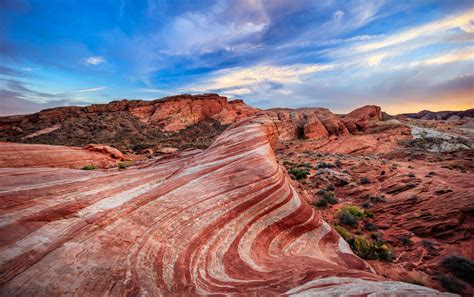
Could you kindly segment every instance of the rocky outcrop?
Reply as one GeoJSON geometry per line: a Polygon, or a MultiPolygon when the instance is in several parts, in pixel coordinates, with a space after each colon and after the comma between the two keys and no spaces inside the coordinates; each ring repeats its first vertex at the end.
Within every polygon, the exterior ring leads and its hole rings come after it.
{"type": "Polygon", "coordinates": [[[365,130],[372,124],[378,122],[382,120],[382,115],[381,108],[378,106],[373,105],[369,105],[356,109],[348,114],[341,119],[352,134],[358,131],[365,130]]]}
{"type": "Polygon", "coordinates": [[[99,143],[115,147],[123,151],[132,151],[139,152],[144,149],[152,149],[157,150],[167,146],[183,148],[190,146],[200,148],[206,147],[230,124],[246,117],[258,111],[247,105],[241,100],[227,101],[227,98],[214,94],[202,95],[180,95],[151,101],[129,100],[116,101],[106,104],[99,104],[83,107],[62,107],[49,109],[30,115],[20,116],[0,117],[0,141],[50,144],[59,145],[83,146],[92,143],[99,143]]]}
{"type": "Polygon", "coordinates": [[[359,131],[363,131],[382,120],[382,114],[380,106],[368,105],[355,110],[343,117],[338,117],[327,109],[321,108],[304,108],[292,110],[293,109],[271,109],[267,111],[276,121],[279,132],[279,139],[284,141],[294,139],[306,138],[307,139],[323,139],[332,136],[346,136],[359,131]]]}
{"type": "Polygon", "coordinates": [[[267,295],[348,294],[395,293],[401,295],[421,294],[435,296],[438,291],[402,282],[386,282],[374,273],[367,263],[353,255],[348,245],[320,216],[295,189],[285,170],[277,164],[273,150],[277,136],[277,128],[271,118],[262,115],[243,120],[225,131],[212,146],[202,152],[190,151],[156,160],[118,172],[91,172],[61,169],[53,171],[40,168],[14,169],[0,169],[0,250],[0,294],[7,296],[42,295],[162,295],[263,294],[267,295]]]}
{"type": "Polygon", "coordinates": [[[123,160],[124,156],[120,151],[103,145],[92,145],[88,146],[83,149],[75,147],[15,143],[0,142],[0,167],[52,167],[75,168],[81,168],[87,165],[94,165],[101,168],[106,168],[114,166],[118,160],[123,160]]]}
{"type": "Polygon", "coordinates": [[[96,144],[89,144],[84,147],[84,149],[90,151],[94,152],[98,152],[102,154],[104,154],[114,159],[123,160],[125,159],[123,153],[116,149],[106,145],[96,144]]]}
{"type": "Polygon", "coordinates": [[[205,94],[203,95],[181,95],[154,101],[145,105],[130,108],[130,112],[145,123],[159,127],[162,131],[178,131],[197,123],[207,118],[217,119],[221,124],[229,124],[255,113],[256,109],[250,107],[244,104],[242,100],[237,100],[228,102],[226,97],[223,97],[216,94],[205,94]]]}

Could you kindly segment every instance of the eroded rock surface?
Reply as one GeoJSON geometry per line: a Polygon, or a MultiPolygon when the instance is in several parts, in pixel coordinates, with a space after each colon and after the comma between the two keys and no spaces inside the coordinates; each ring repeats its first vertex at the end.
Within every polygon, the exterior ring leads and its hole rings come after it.
{"type": "Polygon", "coordinates": [[[123,154],[119,151],[110,147],[102,145],[91,145],[85,148],[33,144],[27,144],[0,142],[0,167],[52,167],[75,168],[81,168],[87,165],[94,165],[101,168],[106,168],[115,166],[117,161],[125,158],[123,154]]]}
{"type": "Polygon", "coordinates": [[[87,172],[78,170],[34,168],[0,168],[0,294],[7,296],[78,294],[83,295],[159,295],[258,294],[282,294],[299,295],[329,293],[338,295],[349,293],[359,295],[394,293],[400,295],[421,294],[432,296],[441,294],[431,289],[402,282],[386,282],[364,261],[353,255],[347,243],[323,221],[319,213],[299,194],[283,168],[278,165],[273,152],[278,130],[271,118],[262,115],[242,121],[225,131],[212,146],[202,152],[190,151],[156,160],[121,171],[99,171],[87,172]]]}

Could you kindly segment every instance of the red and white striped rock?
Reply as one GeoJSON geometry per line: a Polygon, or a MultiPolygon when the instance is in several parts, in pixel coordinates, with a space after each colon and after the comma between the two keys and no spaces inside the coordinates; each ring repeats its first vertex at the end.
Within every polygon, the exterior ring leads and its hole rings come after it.
{"type": "Polygon", "coordinates": [[[258,116],[243,120],[225,131],[212,146],[202,152],[188,152],[168,156],[141,166],[121,171],[88,171],[42,168],[5,168],[0,170],[0,296],[48,295],[146,295],[150,296],[228,294],[280,294],[313,295],[322,293],[367,295],[373,293],[422,294],[433,296],[439,293],[431,289],[405,283],[383,282],[364,261],[353,255],[346,243],[297,192],[287,174],[276,162],[272,147],[277,137],[275,124],[268,116],[258,116]]]}

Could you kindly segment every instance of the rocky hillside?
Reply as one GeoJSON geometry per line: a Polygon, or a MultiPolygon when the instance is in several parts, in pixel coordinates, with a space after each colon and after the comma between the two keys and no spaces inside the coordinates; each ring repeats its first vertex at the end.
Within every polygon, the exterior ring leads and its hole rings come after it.
{"type": "Polygon", "coordinates": [[[278,165],[273,151],[278,137],[277,125],[270,116],[262,114],[242,121],[229,128],[205,152],[188,151],[175,156],[148,161],[121,171],[86,171],[67,169],[27,168],[4,168],[0,169],[0,228],[0,296],[50,295],[149,295],[153,296],[188,295],[302,295],[340,295],[350,293],[354,295],[387,294],[430,296],[444,295],[435,290],[409,283],[388,281],[376,273],[367,262],[354,255],[349,246],[297,189],[282,166],[278,165]]]}
{"type": "Polygon", "coordinates": [[[467,109],[469,110],[459,111],[446,111],[434,112],[426,110],[421,111],[417,113],[407,113],[401,114],[398,116],[402,116],[410,118],[426,120],[457,120],[462,119],[466,117],[470,118],[474,118],[474,109],[467,109]]]}
{"type": "Polygon", "coordinates": [[[251,114],[255,113],[256,109],[248,106],[241,100],[228,101],[227,98],[214,94],[202,95],[181,95],[150,101],[131,101],[125,100],[83,107],[62,107],[44,110],[31,115],[0,117],[0,141],[4,141],[61,145],[82,146],[92,143],[99,143],[109,145],[124,151],[133,151],[140,152],[145,149],[151,149],[158,150],[162,147],[172,147],[183,148],[190,147],[205,148],[230,124],[251,114]]]}

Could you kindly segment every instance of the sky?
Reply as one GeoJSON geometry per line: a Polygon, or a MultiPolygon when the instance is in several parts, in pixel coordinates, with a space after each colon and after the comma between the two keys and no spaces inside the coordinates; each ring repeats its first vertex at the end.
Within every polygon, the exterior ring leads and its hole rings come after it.
{"type": "Polygon", "coordinates": [[[0,0],[0,115],[33,113],[48,107],[71,105],[87,105],[123,99],[154,99],[177,94],[218,93],[231,99],[242,98],[246,103],[259,108],[284,107],[326,107],[339,114],[367,104],[375,104],[391,114],[429,110],[460,110],[474,107],[474,0],[419,0],[415,1],[365,0],[189,0],[47,0],[0,0]]]}

